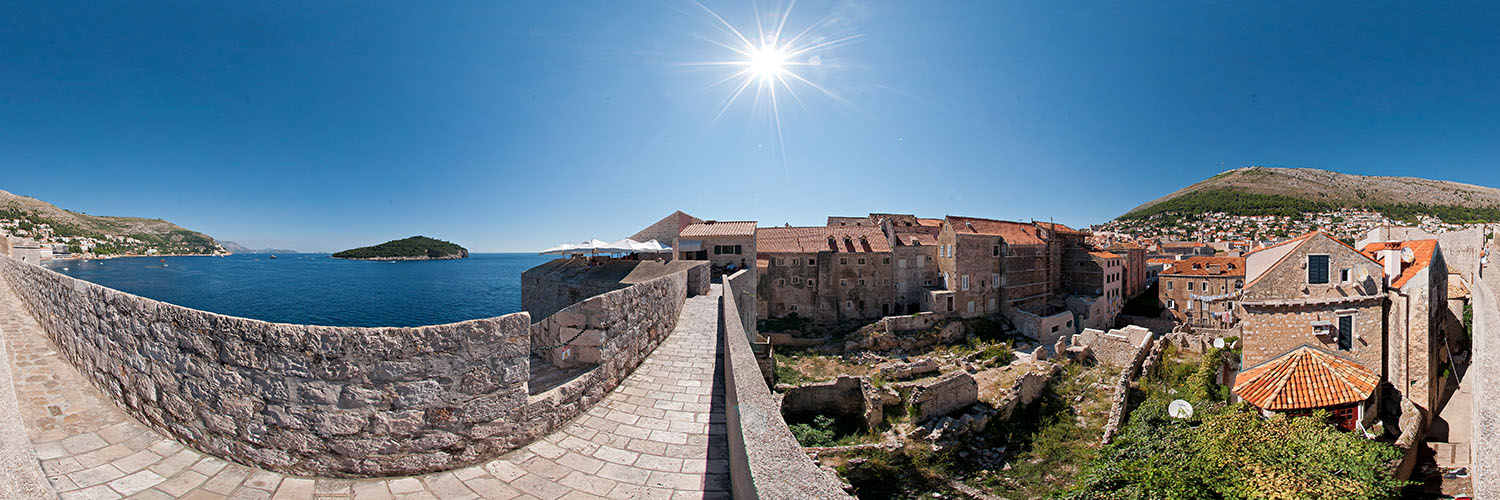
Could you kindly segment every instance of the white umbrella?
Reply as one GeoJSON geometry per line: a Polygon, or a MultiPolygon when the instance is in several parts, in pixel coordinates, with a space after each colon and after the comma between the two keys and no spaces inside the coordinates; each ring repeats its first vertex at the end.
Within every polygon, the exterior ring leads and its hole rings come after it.
{"type": "Polygon", "coordinates": [[[549,248],[539,252],[538,255],[562,255],[575,251],[574,248],[577,244],[564,243],[549,248]]]}
{"type": "Polygon", "coordinates": [[[672,251],[671,247],[663,245],[655,239],[651,239],[641,244],[644,249],[643,252],[650,253],[666,253],[672,251]]]}

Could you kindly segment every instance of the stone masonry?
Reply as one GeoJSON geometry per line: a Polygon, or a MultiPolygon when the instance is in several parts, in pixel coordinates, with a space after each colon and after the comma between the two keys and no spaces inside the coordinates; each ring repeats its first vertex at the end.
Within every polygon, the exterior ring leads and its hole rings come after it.
{"type": "MultiPolygon", "coordinates": [[[[208,456],[138,421],[92,385],[89,375],[75,368],[25,309],[0,274],[0,339],[12,354],[0,370],[15,374],[15,392],[27,442],[0,442],[0,448],[40,463],[52,492],[21,491],[5,498],[115,499],[119,498],[274,499],[311,500],[315,498],[548,500],[598,498],[728,498],[722,391],[715,381],[716,295],[687,300],[675,330],[613,393],[552,434],[498,458],[451,471],[407,477],[357,479],[293,477],[208,456]]],[[[14,469],[7,474],[24,476],[24,470],[14,469]]]]}
{"type": "Polygon", "coordinates": [[[526,313],[420,328],[342,328],[268,323],[193,310],[126,294],[0,257],[0,272],[63,356],[95,386],[148,427],[209,454],[275,471],[302,475],[373,476],[423,473],[479,463],[542,437],[603,399],[674,327],[686,289],[685,273],[674,274],[596,298],[633,306],[619,308],[601,348],[610,361],[547,393],[528,397],[530,324],[526,313]]]}

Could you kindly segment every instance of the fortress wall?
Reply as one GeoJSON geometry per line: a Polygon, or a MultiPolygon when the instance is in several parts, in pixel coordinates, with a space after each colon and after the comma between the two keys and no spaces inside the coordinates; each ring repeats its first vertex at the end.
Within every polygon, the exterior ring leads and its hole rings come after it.
{"type": "Polygon", "coordinates": [[[675,325],[686,291],[686,272],[679,272],[588,300],[616,312],[604,318],[607,360],[600,367],[546,393],[528,397],[531,325],[527,312],[435,326],[366,328],[276,324],[194,310],[123,293],[0,256],[0,272],[67,360],[104,392],[143,423],[190,446],[219,457],[288,474],[330,476],[379,476],[416,474],[472,465],[533,441],[592,406],[639,364],[675,325]]]}

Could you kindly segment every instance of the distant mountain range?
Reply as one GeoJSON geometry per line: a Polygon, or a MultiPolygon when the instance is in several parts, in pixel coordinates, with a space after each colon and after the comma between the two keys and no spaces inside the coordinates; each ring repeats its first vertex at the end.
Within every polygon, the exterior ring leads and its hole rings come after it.
{"type": "Polygon", "coordinates": [[[216,241],[206,234],[186,229],[165,220],[130,217],[98,216],[62,209],[35,198],[17,195],[0,190],[0,219],[24,220],[29,224],[46,224],[51,227],[54,237],[74,239],[84,237],[107,242],[109,236],[133,238],[141,243],[112,241],[95,248],[97,253],[141,253],[150,248],[164,254],[207,254],[222,250],[216,241]]]}
{"type": "Polygon", "coordinates": [[[1184,216],[1212,212],[1222,212],[1234,215],[1291,215],[1354,208],[1380,212],[1393,219],[1414,220],[1417,215],[1429,215],[1450,223],[1500,222],[1500,189],[1454,182],[1405,177],[1353,175],[1307,168],[1245,167],[1224,172],[1139,206],[1120,216],[1119,220],[1143,219],[1162,214],[1184,216]]]}
{"type": "Polygon", "coordinates": [[[289,254],[302,253],[296,250],[267,248],[257,249],[252,249],[236,242],[224,240],[218,243],[231,253],[240,254],[289,254]]]}

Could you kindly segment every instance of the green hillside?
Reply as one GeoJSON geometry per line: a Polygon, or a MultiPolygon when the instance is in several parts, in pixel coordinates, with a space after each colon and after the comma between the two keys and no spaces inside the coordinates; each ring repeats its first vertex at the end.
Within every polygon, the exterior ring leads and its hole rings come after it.
{"type": "Polygon", "coordinates": [[[468,257],[468,252],[465,248],[449,242],[421,236],[415,236],[404,239],[395,240],[372,246],[357,248],[334,253],[331,257],[345,259],[402,260],[449,259],[468,257]]]}

